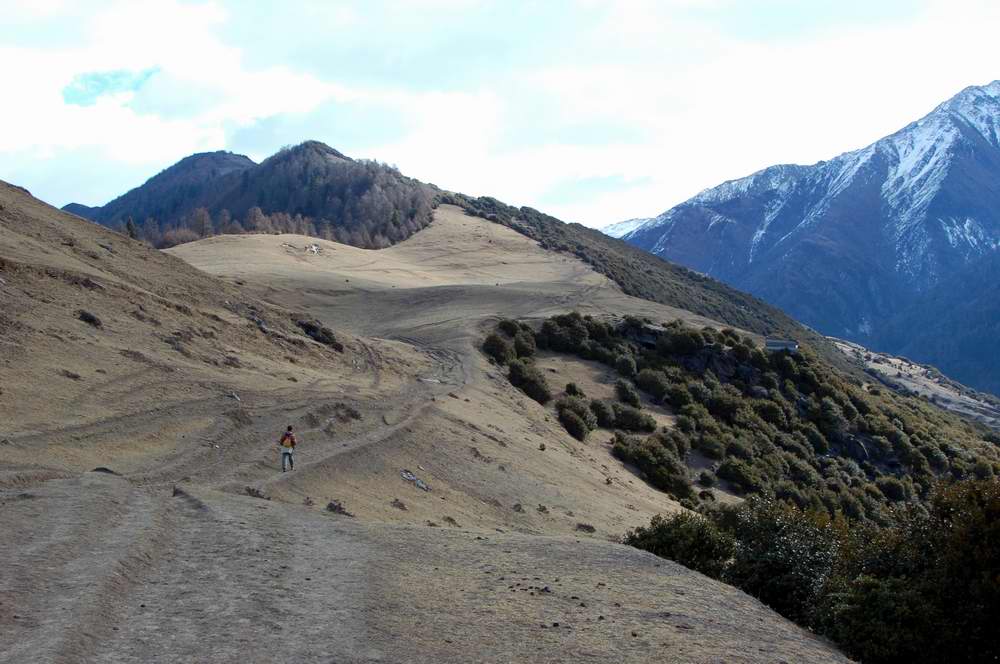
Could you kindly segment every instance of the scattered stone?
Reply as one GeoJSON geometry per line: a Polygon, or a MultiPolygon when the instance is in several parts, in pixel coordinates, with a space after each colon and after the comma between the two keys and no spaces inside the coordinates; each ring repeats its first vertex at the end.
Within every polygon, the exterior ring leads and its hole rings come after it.
{"type": "Polygon", "coordinates": [[[325,508],[327,512],[349,517],[353,518],[355,515],[347,511],[341,502],[337,500],[330,500],[325,508]]]}
{"type": "Polygon", "coordinates": [[[581,532],[592,533],[596,532],[596,528],[592,525],[584,523],[578,523],[576,526],[576,530],[581,532]]]}
{"type": "Polygon", "coordinates": [[[322,325],[319,321],[311,320],[300,320],[295,322],[307,337],[308,336],[318,343],[328,346],[338,352],[344,352],[344,345],[337,340],[332,330],[322,325]]]}
{"type": "Polygon", "coordinates": [[[523,507],[520,503],[516,503],[512,508],[514,512],[518,513],[522,513],[524,512],[524,508],[523,507]]]}
{"type": "Polygon", "coordinates": [[[245,494],[251,497],[267,500],[270,500],[270,497],[265,494],[261,489],[255,487],[247,486],[245,489],[245,494]]]}
{"type": "Polygon", "coordinates": [[[102,328],[104,323],[94,314],[85,310],[78,310],[77,315],[78,319],[96,328],[102,328]]]}
{"type": "Polygon", "coordinates": [[[402,511],[408,511],[408,509],[404,502],[397,498],[394,498],[392,502],[391,501],[391,506],[402,511]]]}
{"type": "Polygon", "coordinates": [[[64,369],[63,368],[60,372],[61,375],[65,377],[73,380],[78,381],[82,380],[82,377],[78,374],[74,372],[64,369]]]}

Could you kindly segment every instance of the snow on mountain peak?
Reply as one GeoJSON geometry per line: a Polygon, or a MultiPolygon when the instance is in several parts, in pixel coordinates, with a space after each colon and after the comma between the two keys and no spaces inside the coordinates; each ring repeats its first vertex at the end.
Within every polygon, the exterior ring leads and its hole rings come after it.
{"type": "Polygon", "coordinates": [[[635,218],[610,224],[599,229],[603,234],[616,238],[620,238],[635,230],[646,223],[652,220],[649,218],[635,218]]]}

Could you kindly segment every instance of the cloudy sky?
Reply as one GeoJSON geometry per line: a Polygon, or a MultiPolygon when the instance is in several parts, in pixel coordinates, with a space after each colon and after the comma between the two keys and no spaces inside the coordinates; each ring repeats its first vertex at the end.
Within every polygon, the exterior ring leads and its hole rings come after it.
{"type": "Polygon", "coordinates": [[[83,2],[52,0],[0,0],[0,178],[21,185],[49,203],[102,204],[190,153],[226,149],[260,160],[285,145],[316,138],[348,154],[396,164],[407,174],[449,189],[498,198],[591,225],[656,214],[701,190],[777,162],[811,163],[865,145],[919,117],[962,88],[1000,78],[1000,49],[995,48],[1000,4],[992,0],[622,0],[379,0],[298,2],[142,0],[83,2]]]}

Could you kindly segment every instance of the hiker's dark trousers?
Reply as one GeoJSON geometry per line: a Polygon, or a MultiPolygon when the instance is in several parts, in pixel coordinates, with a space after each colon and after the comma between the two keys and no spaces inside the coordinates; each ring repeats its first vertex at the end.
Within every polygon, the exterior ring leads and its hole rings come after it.
{"type": "Polygon", "coordinates": [[[281,455],[282,469],[283,472],[287,470],[292,470],[294,465],[292,453],[287,451],[283,451],[281,455]]]}

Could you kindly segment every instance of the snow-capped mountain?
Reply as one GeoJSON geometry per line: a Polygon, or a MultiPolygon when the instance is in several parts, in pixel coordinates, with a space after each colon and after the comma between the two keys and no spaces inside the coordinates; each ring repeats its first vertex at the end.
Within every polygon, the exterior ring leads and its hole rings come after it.
{"type": "Polygon", "coordinates": [[[604,234],[614,238],[620,238],[636,229],[651,220],[650,218],[634,218],[624,221],[613,223],[599,229],[604,234]]]}
{"type": "MultiPolygon", "coordinates": [[[[879,347],[890,321],[920,304],[921,296],[966,267],[1000,250],[1000,80],[984,86],[967,88],[919,120],[869,146],[810,166],[778,165],[707,190],[630,231],[622,239],[659,255],[726,281],[769,301],[823,332],[879,347]]],[[[957,300],[975,294],[955,292],[957,300]]],[[[975,385],[968,375],[955,377],[975,385]]]]}

